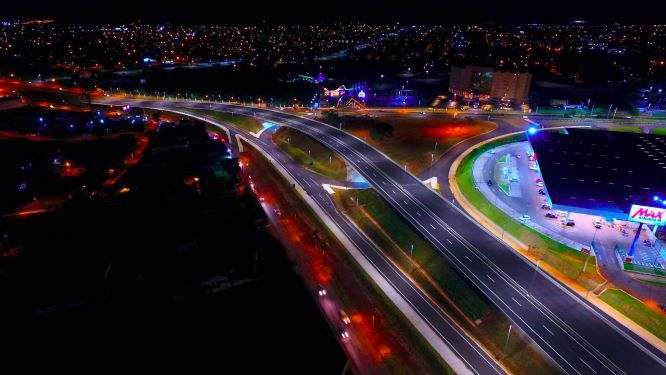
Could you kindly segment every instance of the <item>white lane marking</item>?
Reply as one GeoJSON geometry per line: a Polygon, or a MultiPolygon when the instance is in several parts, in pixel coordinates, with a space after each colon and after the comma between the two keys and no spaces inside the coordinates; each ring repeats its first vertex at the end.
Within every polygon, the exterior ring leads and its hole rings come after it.
{"type": "Polygon", "coordinates": [[[421,217],[422,216],[418,210],[416,213],[417,216],[421,217]]]}
{"type": "Polygon", "coordinates": [[[395,190],[391,189],[391,190],[394,195],[397,194],[395,190]]]}
{"type": "Polygon", "coordinates": [[[406,205],[408,205],[408,202],[405,200],[403,200],[403,203],[406,205]]]}
{"type": "Polygon", "coordinates": [[[555,334],[549,329],[544,325],[541,326],[553,336],[555,336],[555,334]]]}
{"type": "Polygon", "coordinates": [[[489,279],[494,283],[495,283],[495,281],[490,275],[486,274],[486,275],[488,278],[489,279]]]}
{"type": "Polygon", "coordinates": [[[386,182],[385,181],[381,181],[382,184],[385,185],[386,185],[386,182]]]}
{"type": "Polygon", "coordinates": [[[450,243],[449,244],[453,245],[451,244],[453,244],[451,240],[447,238],[446,241],[450,243]]]}
{"type": "Polygon", "coordinates": [[[522,307],[522,305],[513,297],[510,298],[517,304],[522,307]]]}
{"type": "Polygon", "coordinates": [[[595,373],[596,375],[597,371],[587,363],[581,358],[579,356],[579,360],[585,365],[594,373],[595,373]]]}
{"type": "Polygon", "coordinates": [[[465,258],[471,263],[473,263],[472,259],[465,255],[465,258]]]}
{"type": "Polygon", "coordinates": [[[436,227],[432,224],[429,225],[434,229],[436,229],[436,227]]]}

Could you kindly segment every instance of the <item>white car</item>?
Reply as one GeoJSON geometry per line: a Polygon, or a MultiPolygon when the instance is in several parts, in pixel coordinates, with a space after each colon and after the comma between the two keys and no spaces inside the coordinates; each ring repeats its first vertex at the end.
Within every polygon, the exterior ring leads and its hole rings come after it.
{"type": "Polygon", "coordinates": [[[544,187],[544,186],[543,182],[537,182],[536,185],[538,187],[544,187]]]}
{"type": "Polygon", "coordinates": [[[593,226],[598,229],[600,229],[602,227],[602,223],[601,220],[597,219],[596,218],[593,222],[593,226]]]}
{"type": "Polygon", "coordinates": [[[527,221],[531,219],[532,218],[528,215],[523,215],[519,218],[521,222],[522,221],[527,221]]]}

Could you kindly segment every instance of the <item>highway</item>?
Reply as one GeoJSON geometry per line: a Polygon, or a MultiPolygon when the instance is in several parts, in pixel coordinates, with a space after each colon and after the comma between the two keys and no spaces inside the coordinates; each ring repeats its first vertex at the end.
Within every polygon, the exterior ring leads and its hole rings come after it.
{"type": "MultiPolygon", "coordinates": [[[[497,363],[451,320],[443,314],[437,305],[397,267],[354,225],[341,213],[326,191],[322,188],[322,183],[329,183],[333,182],[322,176],[312,173],[287,156],[270,140],[270,136],[265,131],[259,139],[240,129],[226,125],[232,139],[239,135],[251,140],[253,144],[267,153],[288,172],[292,179],[296,181],[335,225],[344,233],[354,246],[360,250],[365,258],[370,262],[407,303],[411,306],[463,363],[469,373],[482,375],[499,374],[507,374],[497,363]]],[[[191,116],[205,119],[211,123],[218,125],[225,125],[200,114],[190,113],[191,116]]],[[[187,113],[186,109],[180,107],[176,108],[170,107],[180,113],[187,113]]],[[[156,107],[153,102],[142,104],[151,108],[156,107]]],[[[336,185],[354,185],[347,183],[335,182],[336,185]]],[[[142,105],[133,103],[138,107],[142,105]]]]}
{"type": "MultiPolygon", "coordinates": [[[[385,155],[349,134],[319,122],[275,111],[218,103],[162,102],[109,98],[102,101],[108,104],[130,104],[135,106],[172,108],[179,107],[207,109],[248,115],[297,129],[311,136],[338,153],[365,178],[388,203],[398,212],[454,266],[567,373],[574,374],[610,374],[663,373],[666,369],[665,355],[561,284],[542,272],[476,223],[462,210],[422,184],[418,179],[390,160],[385,155]]],[[[427,302],[414,306],[427,321],[441,320],[441,314],[427,302]]],[[[422,293],[411,285],[399,285],[406,281],[396,269],[395,274],[385,275],[398,290],[411,289],[415,297],[422,293]]],[[[342,228],[350,226],[337,211],[329,200],[327,210],[342,228]]],[[[371,261],[376,264],[387,261],[382,254],[376,254],[371,261]]],[[[391,273],[392,265],[388,263],[379,267],[391,273]]],[[[365,238],[361,236],[354,241],[363,246],[365,238]]],[[[345,233],[350,237],[355,230],[349,227],[345,233]]],[[[476,373],[491,373],[478,369],[476,373]]],[[[329,198],[322,194],[321,199],[329,198]]]]}

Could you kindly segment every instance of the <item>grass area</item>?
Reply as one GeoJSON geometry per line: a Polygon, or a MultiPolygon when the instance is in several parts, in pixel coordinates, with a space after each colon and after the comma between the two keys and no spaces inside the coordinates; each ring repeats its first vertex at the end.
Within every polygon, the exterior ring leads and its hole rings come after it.
{"type": "Polygon", "coordinates": [[[666,128],[654,128],[651,130],[651,134],[660,135],[666,135],[666,128]]]}
{"type": "Polygon", "coordinates": [[[457,183],[465,198],[489,219],[498,225],[507,232],[527,245],[531,254],[540,258],[567,277],[577,282],[588,289],[592,289],[604,281],[597,271],[595,258],[590,258],[588,264],[586,272],[583,271],[586,255],[554,240],[522,224],[499,209],[489,202],[475,186],[472,174],[472,165],[480,154],[499,145],[524,140],[524,134],[509,137],[487,144],[472,151],[461,163],[456,174],[457,183]]]}
{"type": "Polygon", "coordinates": [[[184,108],[189,112],[206,116],[214,120],[227,124],[252,132],[256,133],[263,129],[263,126],[261,121],[253,117],[229,113],[198,109],[184,108]]]}
{"type": "Polygon", "coordinates": [[[624,268],[625,270],[653,275],[660,276],[666,276],[666,271],[660,268],[644,266],[631,263],[624,263],[624,268]]]}
{"type": "Polygon", "coordinates": [[[292,158],[314,172],[339,180],[345,180],[347,173],[345,161],[339,155],[317,141],[301,132],[287,127],[282,127],[273,134],[272,139],[275,144],[292,158]]]}
{"type": "Polygon", "coordinates": [[[648,306],[639,300],[631,296],[622,290],[612,289],[608,289],[601,294],[600,298],[605,302],[662,340],[666,340],[666,315],[658,311],[656,306],[652,307],[648,306]]]}
{"type": "Polygon", "coordinates": [[[507,162],[507,155],[503,155],[497,162],[500,164],[503,164],[507,162]]]}
{"type": "Polygon", "coordinates": [[[298,224],[297,229],[302,229],[304,233],[298,233],[294,236],[304,242],[314,234],[318,239],[318,245],[326,249],[326,256],[336,260],[332,263],[335,267],[331,284],[335,286],[339,301],[350,316],[372,309],[367,304],[372,303],[381,314],[380,332],[390,337],[398,336],[388,344],[395,349],[399,345],[405,347],[408,353],[404,355],[389,355],[383,359],[390,372],[398,374],[407,374],[413,371],[415,362],[426,367],[425,373],[444,374],[456,374],[449,366],[432,348],[422,335],[406,319],[401,312],[356,262],[354,258],[348,253],[317,215],[293,190],[290,184],[283,177],[262,155],[247,146],[253,156],[253,165],[260,165],[262,178],[274,187],[270,194],[275,194],[267,199],[278,199],[284,205],[289,204],[289,209],[300,217],[299,223],[307,223],[304,227],[298,224]],[[345,274],[344,278],[335,276],[336,272],[345,274]]]}
{"type": "Polygon", "coordinates": [[[426,116],[418,113],[379,113],[375,112],[370,115],[356,115],[346,114],[342,116],[325,115],[325,121],[335,126],[341,126],[343,130],[355,135],[383,152],[397,163],[401,165],[406,165],[409,171],[417,174],[427,169],[431,165],[432,159],[436,160],[452,146],[459,142],[474,136],[491,131],[496,128],[496,124],[486,121],[467,119],[463,118],[453,119],[449,116],[431,114],[426,116]]]}
{"type": "Polygon", "coordinates": [[[505,183],[503,184],[498,184],[498,186],[505,194],[510,195],[510,185],[505,183]]]}
{"type": "MultiPolygon", "coordinates": [[[[477,292],[466,280],[447,264],[442,255],[427,242],[379,196],[371,189],[338,191],[333,197],[337,204],[377,245],[445,310],[498,358],[503,357],[503,347],[509,322],[477,292]],[[357,197],[360,206],[355,206],[357,197]]],[[[504,364],[516,374],[544,373],[552,373],[556,371],[525,341],[513,335],[504,364]]]]}
{"type": "Polygon", "coordinates": [[[645,284],[657,287],[666,287],[666,279],[663,281],[652,280],[644,279],[636,279],[639,281],[645,284]]]}
{"type": "Polygon", "coordinates": [[[621,132],[642,133],[642,131],[640,127],[636,126],[611,126],[607,128],[602,128],[611,131],[621,132]]]}

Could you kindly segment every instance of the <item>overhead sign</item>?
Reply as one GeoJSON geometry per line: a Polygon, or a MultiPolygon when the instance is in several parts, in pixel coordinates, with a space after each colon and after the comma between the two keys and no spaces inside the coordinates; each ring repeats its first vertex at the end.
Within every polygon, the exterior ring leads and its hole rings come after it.
{"type": "Polygon", "coordinates": [[[659,208],[646,206],[636,205],[632,205],[629,215],[628,220],[630,221],[648,224],[665,225],[666,223],[666,208],[659,208]]]}

